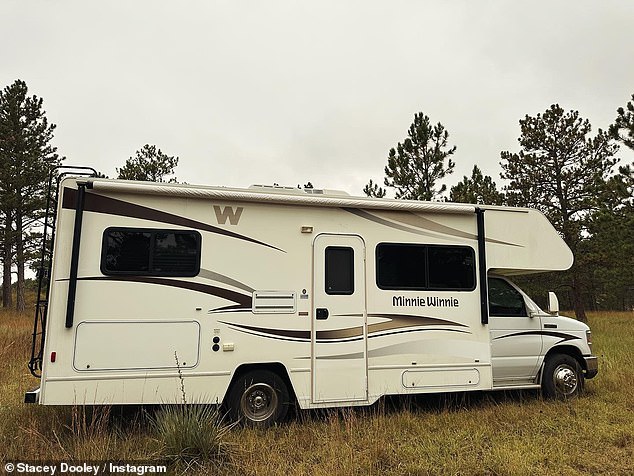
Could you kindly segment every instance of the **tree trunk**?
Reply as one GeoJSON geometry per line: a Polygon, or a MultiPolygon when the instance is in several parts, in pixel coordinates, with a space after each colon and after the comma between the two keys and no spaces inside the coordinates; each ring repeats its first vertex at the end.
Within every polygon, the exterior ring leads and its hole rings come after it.
{"type": "Polygon", "coordinates": [[[3,308],[11,308],[13,304],[11,289],[11,261],[10,252],[8,257],[5,251],[3,258],[3,275],[2,292],[3,308]]]}
{"type": "Polygon", "coordinates": [[[16,253],[17,275],[16,298],[16,309],[19,313],[26,311],[25,294],[25,283],[24,268],[25,264],[24,249],[24,243],[22,221],[22,216],[19,209],[16,214],[16,253]]]}
{"type": "Polygon", "coordinates": [[[584,307],[582,296],[582,290],[577,272],[577,270],[573,270],[573,277],[572,288],[574,309],[577,320],[587,324],[587,318],[584,307]]]}
{"type": "Polygon", "coordinates": [[[13,306],[11,287],[11,267],[12,261],[11,224],[9,219],[9,215],[5,215],[5,226],[3,232],[3,275],[2,290],[3,308],[7,309],[13,306]]]}

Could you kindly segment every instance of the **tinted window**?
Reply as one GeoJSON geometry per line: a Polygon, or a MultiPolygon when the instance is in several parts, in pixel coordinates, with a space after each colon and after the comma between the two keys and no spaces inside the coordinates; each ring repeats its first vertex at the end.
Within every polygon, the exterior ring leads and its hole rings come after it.
{"type": "Polygon", "coordinates": [[[428,248],[428,265],[429,289],[470,290],[475,288],[474,254],[472,249],[465,247],[436,246],[428,248]]]}
{"type": "Polygon", "coordinates": [[[155,236],[153,259],[153,270],[158,272],[162,271],[177,272],[185,272],[193,270],[197,268],[198,258],[198,234],[181,233],[157,232],[155,236]]]}
{"type": "Polygon", "coordinates": [[[489,308],[489,312],[490,316],[526,316],[525,304],[522,295],[506,281],[498,278],[488,278],[489,308]]]}
{"type": "Polygon", "coordinates": [[[145,272],[149,271],[151,233],[114,230],[108,230],[105,235],[104,246],[106,250],[104,267],[109,271],[118,273],[123,272],[145,272]]]}
{"type": "Polygon", "coordinates": [[[469,291],[475,289],[475,257],[473,249],[463,246],[420,245],[383,243],[378,245],[376,249],[377,273],[376,277],[379,288],[384,289],[407,290],[442,290],[469,291]]]}
{"type": "Polygon", "coordinates": [[[122,275],[187,276],[194,276],[198,274],[200,263],[200,233],[193,231],[185,231],[109,228],[104,232],[101,267],[102,272],[107,275],[122,275]]]}
{"type": "Polygon", "coordinates": [[[377,283],[380,288],[389,289],[426,289],[426,247],[418,245],[390,244],[381,244],[377,246],[376,258],[377,256],[377,283]]]}
{"type": "Polygon", "coordinates": [[[350,295],[354,293],[354,252],[352,248],[346,247],[327,247],[325,250],[325,293],[332,295],[350,295]]]}

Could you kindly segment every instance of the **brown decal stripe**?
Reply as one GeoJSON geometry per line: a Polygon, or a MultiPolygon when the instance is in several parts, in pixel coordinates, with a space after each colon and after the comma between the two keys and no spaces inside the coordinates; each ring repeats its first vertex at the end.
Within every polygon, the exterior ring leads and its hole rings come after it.
{"type": "Polygon", "coordinates": [[[362,338],[363,334],[363,329],[362,325],[357,327],[348,328],[344,329],[323,331],[318,331],[316,336],[317,340],[334,340],[341,339],[362,338]]]}
{"type": "MultiPolygon", "coordinates": [[[[309,331],[278,329],[256,327],[226,322],[218,321],[241,330],[247,330],[264,334],[269,334],[264,337],[275,337],[297,339],[308,342],[311,337],[311,332],[309,331]]],[[[317,331],[317,340],[322,341],[329,341],[345,339],[348,340],[356,340],[362,338],[364,329],[360,326],[351,328],[323,331],[317,331]]]]}
{"type": "Polygon", "coordinates": [[[209,310],[208,313],[228,312],[231,311],[252,311],[251,307],[246,308],[244,307],[240,304],[234,304],[236,305],[231,305],[218,308],[209,310]]]}
{"type": "Polygon", "coordinates": [[[582,339],[580,337],[572,335],[559,332],[549,331],[525,331],[521,332],[517,332],[500,336],[494,338],[494,340],[511,337],[530,335],[537,335],[548,336],[563,339],[556,343],[558,343],[570,340],[582,339]]]}
{"type": "Polygon", "coordinates": [[[317,361],[318,360],[349,360],[360,359],[365,357],[365,354],[362,352],[356,352],[358,353],[348,354],[333,355],[323,356],[316,356],[317,361]]]}
{"type": "Polygon", "coordinates": [[[466,232],[434,221],[419,215],[412,212],[390,211],[389,216],[390,219],[413,227],[431,231],[452,236],[469,239],[476,240],[478,235],[466,232]]]}
{"type": "MultiPolygon", "coordinates": [[[[389,211],[385,214],[391,219],[387,219],[365,211],[351,208],[343,208],[344,210],[367,220],[387,226],[396,229],[425,236],[435,237],[437,234],[441,234],[474,240],[477,240],[477,235],[447,226],[421,216],[412,212],[389,211]]],[[[501,244],[518,247],[522,247],[522,245],[498,240],[490,238],[486,238],[486,242],[501,244]]]]}
{"type": "MultiPolygon", "coordinates": [[[[392,320],[388,322],[368,325],[368,334],[382,332],[392,334],[416,331],[408,328],[423,327],[441,325],[448,325],[464,327],[469,327],[462,324],[436,318],[404,315],[384,314],[370,314],[369,317],[386,317],[392,320]]],[[[268,334],[263,337],[277,338],[296,339],[304,341],[309,341],[312,336],[310,331],[265,328],[220,321],[221,323],[232,326],[239,330],[257,332],[263,334],[268,334]]],[[[363,337],[363,326],[357,326],[348,328],[322,331],[317,331],[316,340],[323,342],[332,342],[358,340],[363,337]]],[[[467,331],[452,329],[439,329],[437,330],[460,332],[469,332],[467,331]]],[[[378,336],[375,335],[369,335],[370,338],[378,336]]],[[[433,330],[431,329],[420,329],[423,330],[433,330]]]]}
{"type": "MultiPolygon", "coordinates": [[[[280,251],[285,252],[284,250],[260,241],[217,227],[201,222],[151,208],[104,196],[93,193],[86,192],[85,199],[84,210],[87,211],[147,220],[176,225],[210,232],[242,240],[271,248],[280,251]]],[[[64,188],[62,202],[62,207],[68,209],[75,209],[75,204],[77,193],[76,189],[64,188]]]]}
{"type": "Polygon", "coordinates": [[[249,286],[241,282],[227,276],[202,268],[201,268],[197,276],[201,278],[212,280],[238,288],[251,294],[255,290],[249,286]]]}
{"type": "Polygon", "coordinates": [[[427,328],[413,328],[409,329],[396,329],[389,331],[385,331],[380,334],[376,333],[368,336],[369,339],[391,335],[416,332],[431,331],[456,332],[455,333],[471,334],[471,332],[466,330],[458,329],[439,328],[435,329],[427,328]]]}
{"type": "Polygon", "coordinates": [[[427,232],[422,231],[418,230],[392,222],[362,210],[350,208],[344,208],[342,209],[350,213],[358,216],[367,220],[377,223],[399,230],[411,233],[415,233],[420,235],[433,237],[431,236],[435,236],[427,232]]]}
{"type": "Polygon", "coordinates": [[[387,318],[392,320],[385,322],[368,325],[368,332],[373,333],[413,327],[441,325],[446,325],[462,327],[469,327],[463,324],[442,319],[430,317],[422,316],[399,314],[368,314],[368,317],[372,317],[387,318]]]}
{"type": "Polygon", "coordinates": [[[234,327],[239,330],[245,330],[257,332],[264,334],[269,334],[263,337],[280,338],[286,338],[297,339],[305,341],[310,341],[310,331],[276,329],[255,327],[237,324],[228,322],[218,321],[219,322],[234,327]]]}
{"type": "Polygon", "coordinates": [[[210,285],[203,284],[195,282],[161,278],[155,277],[133,276],[109,276],[105,277],[89,277],[77,278],[82,281],[113,281],[134,282],[167,286],[190,290],[223,298],[238,304],[242,307],[248,308],[252,308],[252,296],[242,294],[229,290],[210,285]]]}
{"type": "MultiPolygon", "coordinates": [[[[223,323],[240,329],[244,329],[265,334],[269,334],[272,336],[276,336],[288,338],[299,339],[306,341],[310,340],[311,335],[310,331],[292,330],[265,328],[241,325],[225,322],[221,322],[223,323]]],[[[360,326],[351,328],[323,331],[317,331],[317,340],[353,339],[363,337],[363,328],[360,326]]]]}

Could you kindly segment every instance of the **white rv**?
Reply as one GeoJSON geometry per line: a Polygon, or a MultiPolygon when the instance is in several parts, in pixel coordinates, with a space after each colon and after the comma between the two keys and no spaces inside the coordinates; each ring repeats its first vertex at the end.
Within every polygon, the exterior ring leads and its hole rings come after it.
{"type": "Polygon", "coordinates": [[[41,300],[36,320],[30,369],[41,381],[38,389],[26,394],[26,400],[47,405],[84,404],[152,404],[182,401],[181,382],[189,402],[222,402],[234,417],[263,427],[283,419],[291,403],[302,409],[367,405],[386,395],[479,390],[542,388],[547,397],[575,396],[597,372],[597,359],[592,355],[590,328],[575,320],[543,311],[507,277],[569,268],[574,257],[543,214],[531,209],[352,197],[342,192],[257,186],[241,189],[134,182],[65,175],[59,183],[47,298],[41,300]]]}

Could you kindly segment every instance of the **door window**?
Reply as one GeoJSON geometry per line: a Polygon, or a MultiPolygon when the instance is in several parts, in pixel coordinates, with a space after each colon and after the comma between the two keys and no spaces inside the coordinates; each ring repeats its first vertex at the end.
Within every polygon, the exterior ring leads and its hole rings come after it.
{"type": "Polygon", "coordinates": [[[328,246],[325,250],[325,292],[330,295],[352,295],[354,292],[354,250],[349,247],[328,246]]]}
{"type": "Polygon", "coordinates": [[[505,280],[497,278],[488,278],[489,302],[489,312],[490,316],[525,316],[527,315],[523,296],[505,280]]]}

